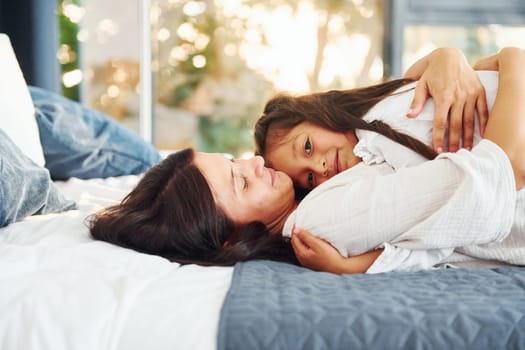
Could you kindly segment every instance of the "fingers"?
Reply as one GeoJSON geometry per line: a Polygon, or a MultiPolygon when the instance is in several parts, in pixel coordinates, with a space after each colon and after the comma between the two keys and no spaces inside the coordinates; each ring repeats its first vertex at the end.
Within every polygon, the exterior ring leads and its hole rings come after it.
{"type": "Polygon", "coordinates": [[[316,254],[323,251],[327,248],[324,246],[329,244],[321,239],[305,231],[294,227],[291,242],[293,247],[296,254],[300,252],[301,256],[316,254]]]}
{"type": "Polygon", "coordinates": [[[486,126],[489,118],[489,114],[485,91],[483,88],[483,90],[479,97],[477,98],[476,103],[476,108],[478,113],[480,132],[481,137],[483,137],[485,132],[486,126]]]}
{"type": "Polygon", "coordinates": [[[464,105],[460,99],[458,102],[453,104],[451,110],[450,108],[449,133],[448,148],[450,152],[455,152],[459,149],[463,126],[463,119],[464,105]]]}
{"type": "Polygon", "coordinates": [[[443,103],[435,103],[435,111],[432,132],[432,142],[434,150],[439,154],[443,152],[445,143],[445,136],[447,125],[448,114],[450,106],[443,103]]]}
{"type": "Polygon", "coordinates": [[[466,104],[463,113],[464,113],[463,120],[463,147],[471,151],[474,142],[475,122],[475,100],[469,100],[466,104]]]}
{"type": "Polygon", "coordinates": [[[474,146],[474,141],[476,118],[476,109],[478,114],[480,136],[483,137],[484,132],[489,116],[485,89],[478,77],[477,77],[474,85],[471,84],[466,90],[468,94],[464,109],[463,126],[464,131],[463,142],[464,147],[470,150],[474,146]]]}
{"type": "Polygon", "coordinates": [[[494,55],[483,57],[476,62],[473,67],[473,69],[478,70],[498,70],[498,65],[497,54],[494,54],[494,55]]]}
{"type": "Polygon", "coordinates": [[[341,255],[338,250],[322,239],[314,236],[305,231],[294,228],[291,241],[296,256],[301,265],[314,270],[335,273],[341,273],[344,269],[346,262],[346,258],[341,255]]]}
{"type": "Polygon", "coordinates": [[[294,230],[291,239],[291,241],[292,247],[296,255],[301,262],[301,258],[305,256],[310,249],[303,241],[300,236],[299,230],[295,229],[294,230]]]}
{"type": "Polygon", "coordinates": [[[293,232],[296,237],[302,242],[302,244],[312,249],[319,244],[320,239],[312,235],[308,232],[295,227],[293,232]]]}
{"type": "MultiPolygon", "coordinates": [[[[435,106],[435,112],[432,133],[432,146],[437,153],[443,152],[448,146],[448,150],[454,152],[458,150],[461,144],[466,148],[471,149],[474,142],[476,119],[476,109],[479,115],[480,131],[483,135],[488,118],[488,112],[484,88],[479,78],[469,65],[461,51],[446,49],[436,51],[429,56],[428,63],[415,90],[415,94],[408,117],[415,117],[421,110],[429,94],[434,98],[435,106]],[[448,134],[448,145],[445,143],[448,134]]],[[[479,61],[477,67],[484,67],[497,70],[497,61],[490,57],[479,61]]]]}
{"type": "Polygon", "coordinates": [[[426,85],[425,81],[419,80],[416,85],[414,92],[414,97],[411,104],[410,108],[406,115],[407,117],[411,118],[415,117],[420,114],[426,101],[430,96],[429,92],[426,85]]]}
{"type": "Polygon", "coordinates": [[[317,251],[315,249],[317,242],[317,238],[304,231],[299,230],[301,229],[294,228],[291,241],[292,246],[296,255],[300,261],[313,254],[317,251]]]}
{"type": "Polygon", "coordinates": [[[482,137],[488,118],[488,109],[485,95],[485,91],[480,82],[477,88],[470,86],[457,89],[454,102],[450,111],[449,126],[449,151],[455,152],[460,148],[461,140],[464,148],[471,150],[473,146],[474,142],[476,115],[476,108],[478,111],[480,126],[480,132],[482,137]]]}
{"type": "Polygon", "coordinates": [[[309,236],[309,234],[302,232],[298,229],[294,229],[291,240],[292,247],[297,258],[300,264],[305,267],[309,268],[313,270],[319,270],[318,262],[319,262],[316,256],[316,251],[310,246],[302,239],[309,236]]]}

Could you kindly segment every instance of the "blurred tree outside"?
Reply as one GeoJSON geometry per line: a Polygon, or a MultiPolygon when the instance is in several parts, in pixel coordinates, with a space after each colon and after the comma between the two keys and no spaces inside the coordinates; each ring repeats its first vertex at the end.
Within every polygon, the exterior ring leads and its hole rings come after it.
{"type": "Polygon", "coordinates": [[[382,2],[374,0],[353,1],[345,0],[312,0],[308,1],[282,0],[260,1],[255,0],[235,1],[204,0],[200,1],[159,1],[154,5],[153,16],[156,58],[154,62],[157,68],[156,89],[159,103],[193,112],[199,119],[198,147],[206,151],[231,153],[237,156],[253,149],[251,131],[255,122],[262,112],[265,101],[284,87],[276,85],[276,75],[286,75],[279,60],[289,60],[284,50],[274,47],[281,44],[271,31],[272,22],[278,17],[283,30],[295,30],[302,36],[297,40],[309,42],[304,47],[311,47],[308,67],[304,69],[304,83],[301,89],[284,89],[292,93],[338,88],[348,88],[356,85],[378,81],[369,79],[372,66],[381,56],[382,2]],[[348,77],[349,68],[334,67],[332,56],[343,56],[336,51],[341,47],[351,47],[347,39],[355,34],[370,37],[366,51],[355,55],[363,58],[336,64],[340,66],[347,65],[359,74],[354,77],[348,77]],[[301,35],[300,23],[306,18],[312,25],[301,35]],[[260,58],[254,57],[253,52],[259,53],[260,58]]]}
{"type": "Polygon", "coordinates": [[[79,28],[78,23],[74,22],[74,18],[67,16],[67,5],[73,5],[81,9],[81,0],[59,0],[58,3],[57,12],[59,24],[59,33],[60,46],[57,55],[60,63],[62,75],[62,92],[64,96],[76,101],[80,101],[80,84],[81,80],[73,81],[73,84],[68,84],[67,76],[73,72],[80,72],[80,46],[77,37],[79,28]]]}

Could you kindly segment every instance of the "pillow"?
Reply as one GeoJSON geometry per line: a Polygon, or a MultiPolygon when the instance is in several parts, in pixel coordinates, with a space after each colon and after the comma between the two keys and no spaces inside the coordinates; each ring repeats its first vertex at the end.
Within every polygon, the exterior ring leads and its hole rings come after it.
{"type": "Polygon", "coordinates": [[[36,112],[35,117],[37,122],[46,165],[53,179],[63,180],[73,177],[85,179],[94,178],[103,178],[142,173],[161,160],[160,153],[150,144],[146,142],[136,133],[105,114],[46,90],[30,86],[29,89],[36,112]]]}
{"type": "Polygon", "coordinates": [[[76,204],[72,201],[65,199],[58,189],[51,181],[48,170],[36,164],[21,151],[3,130],[0,130],[0,228],[31,215],[61,212],[67,210],[76,208],[76,204]]]}
{"type": "Polygon", "coordinates": [[[0,127],[22,151],[26,155],[38,165],[44,166],[44,157],[39,135],[37,124],[34,117],[34,109],[28,89],[8,36],[0,33],[0,127]]]}

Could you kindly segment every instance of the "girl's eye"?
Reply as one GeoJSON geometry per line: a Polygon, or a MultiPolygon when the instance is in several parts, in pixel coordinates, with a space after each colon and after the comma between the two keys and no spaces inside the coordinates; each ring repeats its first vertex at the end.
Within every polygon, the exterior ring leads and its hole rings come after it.
{"type": "Polygon", "coordinates": [[[307,138],[304,146],[305,153],[308,155],[310,155],[312,150],[312,146],[310,141],[309,138],[307,138]]]}
{"type": "Polygon", "coordinates": [[[307,182],[308,188],[312,188],[314,187],[314,183],[313,174],[314,173],[310,172],[307,175],[307,182]]]}

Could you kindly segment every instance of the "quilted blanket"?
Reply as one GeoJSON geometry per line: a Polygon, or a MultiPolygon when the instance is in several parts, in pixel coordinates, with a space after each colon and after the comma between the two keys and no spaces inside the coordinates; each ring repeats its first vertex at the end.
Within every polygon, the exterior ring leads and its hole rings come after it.
{"type": "Polygon", "coordinates": [[[218,349],[460,349],[525,349],[525,267],[502,267],[494,269],[448,269],[414,272],[398,272],[368,275],[338,275],[315,272],[297,266],[267,261],[254,261],[238,264],[235,268],[233,281],[221,311],[218,340],[218,349]]]}

